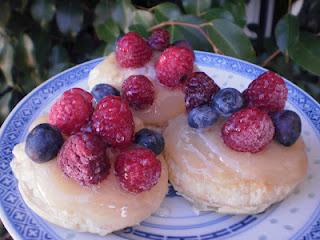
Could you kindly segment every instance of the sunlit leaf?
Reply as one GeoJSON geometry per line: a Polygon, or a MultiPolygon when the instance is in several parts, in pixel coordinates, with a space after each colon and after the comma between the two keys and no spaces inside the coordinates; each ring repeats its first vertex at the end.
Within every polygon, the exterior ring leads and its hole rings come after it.
{"type": "Polygon", "coordinates": [[[187,14],[193,14],[200,17],[201,13],[210,8],[211,4],[211,0],[186,0],[182,1],[183,6],[187,14]]]}
{"type": "Polygon", "coordinates": [[[232,14],[227,10],[222,8],[212,8],[205,12],[201,17],[206,20],[209,21],[216,19],[225,19],[234,22],[234,18],[232,14]]]}
{"type": "Polygon", "coordinates": [[[207,32],[212,40],[218,48],[223,53],[227,55],[254,62],[255,60],[255,52],[248,37],[246,36],[241,28],[227,20],[221,19],[217,19],[210,22],[210,24],[204,27],[207,32]]]}
{"type": "Polygon", "coordinates": [[[68,35],[68,34],[74,37],[75,36],[80,32],[82,26],[83,20],[83,12],[79,5],[77,2],[71,1],[66,1],[66,2],[58,6],[56,16],[57,25],[58,25],[60,31],[64,34],[68,35]]]}
{"type": "Polygon", "coordinates": [[[103,24],[105,23],[107,19],[111,18],[111,7],[114,5],[112,1],[108,0],[100,0],[98,4],[96,6],[94,12],[95,12],[95,16],[94,25],[98,25],[103,24]]]}
{"type": "Polygon", "coordinates": [[[283,53],[286,53],[290,47],[296,44],[299,39],[299,25],[297,17],[288,14],[281,18],[281,19],[277,24],[275,30],[276,41],[279,48],[283,53]]]}
{"type": "Polygon", "coordinates": [[[119,25],[121,29],[125,32],[128,32],[129,27],[132,23],[132,20],[134,15],[134,11],[135,9],[129,0],[117,0],[113,7],[112,5],[111,13],[113,21],[119,25]]]}
{"type": "Polygon", "coordinates": [[[155,15],[155,18],[158,23],[161,22],[171,20],[176,20],[181,14],[181,12],[178,6],[175,4],[167,2],[159,4],[152,9],[155,15]]]}
{"type": "Polygon", "coordinates": [[[132,22],[135,25],[141,25],[146,28],[148,28],[153,25],[155,20],[154,19],[154,15],[151,13],[147,11],[143,10],[138,10],[134,11],[132,22]]]}
{"type": "Polygon", "coordinates": [[[313,35],[307,32],[303,32],[302,34],[301,32],[300,38],[297,43],[290,47],[288,51],[290,58],[292,58],[295,62],[308,71],[316,75],[320,76],[320,37],[318,36],[313,35]]]}
{"type": "Polygon", "coordinates": [[[143,25],[139,24],[134,24],[136,25],[132,25],[129,27],[129,31],[133,31],[139,33],[141,36],[146,37],[150,34],[148,32],[147,30],[143,25]]]}
{"type": "MultiPolygon", "coordinates": [[[[168,28],[168,30],[170,33],[171,38],[171,42],[173,42],[179,40],[186,40],[191,44],[193,48],[197,50],[212,51],[208,42],[204,37],[199,31],[198,29],[193,28],[186,26],[173,25],[168,28]]],[[[194,24],[196,25],[204,22],[203,20],[195,16],[189,15],[185,15],[180,17],[177,19],[179,22],[184,22],[194,24]]]]}
{"type": "Polygon", "coordinates": [[[120,31],[118,25],[114,23],[112,19],[108,19],[104,24],[97,25],[95,28],[98,38],[107,42],[115,41],[115,40],[119,35],[120,31]]]}
{"type": "Polygon", "coordinates": [[[244,27],[246,23],[246,15],[245,4],[244,0],[225,0],[223,4],[223,8],[224,8],[230,12],[231,12],[235,20],[235,23],[241,27],[244,27]]]}
{"type": "Polygon", "coordinates": [[[55,4],[53,0],[35,0],[32,5],[31,8],[31,13],[33,18],[40,23],[41,26],[44,27],[51,21],[55,13],[56,9],[55,4]]]}

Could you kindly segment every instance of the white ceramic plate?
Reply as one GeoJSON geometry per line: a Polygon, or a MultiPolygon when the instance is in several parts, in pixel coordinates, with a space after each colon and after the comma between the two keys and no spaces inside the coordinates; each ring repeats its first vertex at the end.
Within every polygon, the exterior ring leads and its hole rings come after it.
{"type": "MultiPolygon", "coordinates": [[[[53,77],[25,97],[15,108],[2,126],[0,134],[0,217],[14,239],[35,239],[39,240],[60,239],[92,240],[105,239],[129,239],[178,240],[241,239],[255,239],[259,240],[276,239],[302,239],[309,240],[320,239],[320,193],[319,189],[320,177],[320,105],[303,91],[288,81],[289,97],[286,108],[293,109],[299,113],[303,123],[302,134],[307,147],[309,166],[308,176],[295,192],[284,201],[272,207],[262,214],[237,216],[218,214],[211,212],[195,212],[188,202],[178,195],[171,186],[166,198],[158,211],[139,225],[122,230],[106,237],[100,237],[96,235],[73,232],[51,224],[40,218],[27,207],[23,201],[17,188],[17,181],[13,175],[9,164],[12,159],[12,150],[14,145],[24,140],[29,125],[40,113],[48,108],[58,95],[67,89],[75,86],[86,87],[87,78],[90,70],[96,66],[102,59],[97,59],[77,66],[53,77]]],[[[230,86],[242,90],[246,88],[248,83],[266,70],[256,65],[229,57],[202,52],[196,52],[196,62],[201,70],[205,71],[222,87],[230,86]]]]}

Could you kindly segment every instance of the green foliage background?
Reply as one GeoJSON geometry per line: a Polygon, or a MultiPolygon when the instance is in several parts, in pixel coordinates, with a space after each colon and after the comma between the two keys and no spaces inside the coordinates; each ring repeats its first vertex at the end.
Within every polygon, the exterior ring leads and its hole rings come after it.
{"type": "MultiPolygon", "coordinates": [[[[279,19],[272,38],[252,42],[244,33],[242,27],[246,26],[245,7],[245,2],[241,0],[203,0],[157,1],[103,0],[71,0],[67,1],[51,0],[0,0],[0,7],[1,11],[0,18],[0,121],[2,122],[18,101],[35,87],[55,74],[65,69],[82,62],[105,55],[114,50],[114,41],[121,35],[129,31],[137,31],[145,36],[157,25],[166,27],[171,32],[171,41],[186,39],[198,50],[213,51],[247,60],[261,65],[268,63],[267,67],[278,72],[306,90],[319,101],[320,97],[320,43],[319,39],[320,25],[320,1],[314,0],[306,0],[301,13],[298,17],[285,13],[287,8],[291,1],[284,1],[283,7],[278,12],[279,19]],[[267,60],[270,55],[273,55],[272,61],[267,60]]],[[[248,26],[252,29],[259,29],[258,26],[248,26]]]]}

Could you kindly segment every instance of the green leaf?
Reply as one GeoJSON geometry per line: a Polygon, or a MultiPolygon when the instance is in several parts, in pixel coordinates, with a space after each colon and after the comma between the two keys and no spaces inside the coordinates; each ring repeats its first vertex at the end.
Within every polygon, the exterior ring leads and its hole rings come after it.
{"type": "Polygon", "coordinates": [[[156,21],[159,23],[165,21],[172,20],[176,20],[181,14],[180,8],[175,4],[169,2],[165,2],[165,3],[158,4],[158,5],[152,8],[152,9],[154,12],[156,21]]]}
{"type": "MultiPolygon", "coordinates": [[[[206,51],[210,51],[212,50],[208,42],[205,38],[199,31],[200,30],[196,29],[186,26],[174,25],[167,28],[170,33],[171,38],[171,42],[173,42],[179,40],[186,40],[191,44],[194,49],[206,51]]],[[[179,22],[183,22],[195,24],[197,25],[203,23],[203,20],[195,16],[189,15],[185,15],[183,16],[182,16],[177,19],[179,22]]]]}
{"type": "Polygon", "coordinates": [[[52,19],[55,13],[56,9],[55,4],[53,0],[35,0],[32,5],[31,8],[31,14],[34,19],[39,22],[42,27],[45,27],[52,19]]]}
{"type": "Polygon", "coordinates": [[[110,43],[108,44],[107,44],[104,50],[103,55],[105,56],[109,54],[114,51],[115,47],[115,43],[110,43]]]}
{"type": "Polygon", "coordinates": [[[119,25],[121,29],[125,32],[128,32],[129,28],[129,27],[132,23],[133,16],[135,9],[134,7],[129,0],[117,0],[113,7],[111,9],[111,13],[113,21],[119,25]]]}
{"type": "Polygon", "coordinates": [[[296,17],[292,15],[288,14],[281,18],[281,19],[277,24],[275,30],[275,35],[277,44],[279,48],[283,53],[287,53],[288,49],[289,48],[295,44],[296,44],[299,39],[299,25],[297,17],[296,17]]]}
{"type": "Polygon", "coordinates": [[[295,62],[308,71],[316,75],[320,76],[320,37],[318,36],[313,35],[307,32],[302,32],[304,33],[301,33],[299,41],[288,49],[288,53],[289,55],[295,62]]]}
{"type": "Polygon", "coordinates": [[[210,8],[211,4],[211,0],[183,0],[182,3],[186,13],[188,14],[192,14],[198,16],[200,16],[202,12],[210,8]]]}
{"type": "Polygon", "coordinates": [[[137,24],[144,26],[146,28],[147,28],[151,27],[154,23],[154,18],[153,14],[147,11],[143,10],[137,10],[135,11],[134,12],[132,22],[135,25],[139,25],[137,24]]]}
{"type": "Polygon", "coordinates": [[[0,16],[0,27],[5,27],[9,20],[11,15],[11,10],[10,5],[8,1],[1,1],[0,4],[1,13],[0,16]]]}
{"type": "Polygon", "coordinates": [[[143,25],[139,24],[134,24],[136,25],[132,25],[129,27],[129,31],[133,31],[138,33],[142,36],[144,37],[148,37],[149,34],[147,30],[143,25]]]}
{"type": "Polygon", "coordinates": [[[83,20],[83,12],[79,5],[80,4],[75,1],[68,1],[63,4],[57,8],[56,19],[57,24],[59,29],[62,33],[66,35],[70,35],[74,37],[80,32],[82,26],[83,20]]]}
{"type": "Polygon", "coordinates": [[[120,32],[118,25],[114,23],[112,19],[108,19],[104,24],[101,24],[95,27],[95,30],[99,39],[104,41],[109,42],[115,41],[118,36],[119,36],[120,32]]]}
{"type": "Polygon", "coordinates": [[[235,23],[241,27],[244,27],[246,23],[246,19],[245,2],[242,0],[225,0],[223,5],[223,9],[224,8],[230,12],[231,12],[235,20],[235,23]]]}
{"type": "Polygon", "coordinates": [[[206,20],[209,21],[216,19],[225,19],[230,21],[233,22],[235,21],[233,16],[229,11],[222,8],[212,8],[205,12],[201,17],[206,20]]]}
{"type": "Polygon", "coordinates": [[[255,60],[255,52],[248,37],[246,36],[241,28],[227,20],[221,19],[217,19],[212,21],[206,26],[204,28],[207,32],[209,36],[216,45],[218,49],[227,55],[254,62],[255,60]]]}

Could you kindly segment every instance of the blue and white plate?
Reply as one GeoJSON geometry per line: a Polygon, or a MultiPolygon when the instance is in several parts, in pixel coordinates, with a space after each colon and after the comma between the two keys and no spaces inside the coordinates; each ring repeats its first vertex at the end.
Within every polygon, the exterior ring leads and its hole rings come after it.
{"type": "MultiPolygon", "coordinates": [[[[51,224],[39,217],[26,206],[17,189],[17,182],[12,172],[9,164],[12,159],[12,148],[18,143],[24,140],[29,125],[39,114],[50,106],[53,100],[65,90],[75,86],[85,87],[89,71],[95,67],[103,59],[97,59],[80,65],[66,71],[52,78],[33,91],[18,104],[1,128],[0,141],[0,216],[8,230],[15,239],[35,239],[39,240],[60,239],[90,240],[107,239],[138,239],[169,240],[250,239],[262,240],[273,239],[299,239],[309,240],[320,239],[320,192],[319,188],[320,178],[320,105],[306,93],[288,81],[289,96],[287,108],[297,110],[303,121],[303,129],[302,134],[307,147],[309,166],[308,174],[304,182],[284,201],[269,208],[266,212],[256,215],[246,215],[238,216],[218,214],[211,212],[198,212],[185,200],[171,187],[166,198],[157,212],[137,226],[127,228],[106,237],[74,232],[51,224]]],[[[266,70],[262,68],[247,62],[228,57],[202,52],[196,52],[196,62],[201,70],[205,71],[214,78],[221,87],[233,86],[241,90],[246,88],[248,83],[266,70]]]]}

